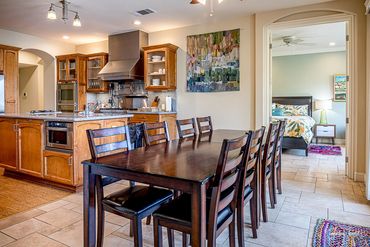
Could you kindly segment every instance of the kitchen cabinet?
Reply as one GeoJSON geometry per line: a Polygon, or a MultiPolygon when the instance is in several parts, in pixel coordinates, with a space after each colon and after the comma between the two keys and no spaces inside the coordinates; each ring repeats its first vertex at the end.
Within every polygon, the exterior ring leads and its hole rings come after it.
{"type": "Polygon", "coordinates": [[[43,171],[42,167],[43,161],[44,137],[44,122],[40,120],[19,120],[17,125],[18,133],[18,152],[19,156],[18,159],[18,163],[19,171],[33,176],[39,177],[43,177],[43,171]]]}
{"type": "MultiPolygon", "coordinates": [[[[167,122],[169,131],[170,139],[173,140],[177,138],[176,119],[177,116],[174,112],[173,114],[163,113],[148,114],[142,113],[134,113],[133,117],[129,119],[129,123],[139,123],[160,122],[165,121],[167,122]]],[[[160,133],[159,131],[158,134],[160,133]]]]}
{"type": "Polygon", "coordinates": [[[69,185],[73,185],[73,153],[68,153],[46,150],[43,152],[44,164],[44,178],[48,180],[65,184],[69,185]]]}
{"type": "Polygon", "coordinates": [[[81,54],[69,54],[71,55],[67,55],[57,56],[57,81],[59,82],[76,81],[81,84],[86,84],[86,79],[85,81],[86,75],[85,76],[86,66],[86,56],[81,54]]]}
{"type": "Polygon", "coordinates": [[[0,71],[1,73],[4,69],[4,50],[0,48],[0,71]]]}
{"type": "Polygon", "coordinates": [[[81,54],[71,54],[67,55],[57,56],[57,83],[62,84],[68,82],[73,82],[77,83],[78,107],[78,111],[83,111],[86,104],[86,56],[81,54]]]}
{"type": "Polygon", "coordinates": [[[6,169],[15,170],[17,169],[17,141],[16,124],[16,120],[14,119],[10,119],[2,118],[4,119],[0,119],[0,134],[2,141],[0,141],[0,166],[6,168],[6,169]]]}
{"type": "Polygon", "coordinates": [[[177,51],[178,47],[172,44],[163,44],[157,45],[144,47],[144,75],[145,89],[149,91],[161,91],[176,90],[176,86],[177,84],[176,80],[177,72],[176,65],[177,67],[177,51]]]}
{"type": "Polygon", "coordinates": [[[97,54],[92,54],[88,55],[87,60],[87,66],[86,70],[87,76],[86,74],[87,80],[87,92],[96,93],[101,93],[108,92],[109,90],[108,86],[108,82],[101,80],[98,76],[98,74],[101,70],[106,64],[108,60],[108,54],[106,53],[95,53],[97,54]]]}
{"type": "Polygon", "coordinates": [[[5,107],[5,113],[18,113],[19,109],[18,81],[19,76],[18,63],[18,52],[21,48],[12,47],[8,46],[0,45],[0,70],[4,75],[4,85],[5,107]]]}

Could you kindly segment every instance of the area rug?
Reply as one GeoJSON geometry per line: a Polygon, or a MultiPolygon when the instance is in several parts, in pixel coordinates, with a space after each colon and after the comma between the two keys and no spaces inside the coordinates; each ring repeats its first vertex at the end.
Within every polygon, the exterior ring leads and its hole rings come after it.
{"type": "Polygon", "coordinates": [[[50,187],[51,186],[41,185],[29,182],[0,175],[0,219],[18,213],[40,206],[44,204],[58,200],[71,194],[72,193],[68,192],[50,187]]]}
{"type": "Polygon", "coordinates": [[[339,146],[321,145],[311,144],[309,147],[309,152],[312,153],[326,155],[338,155],[338,156],[342,155],[341,147],[339,146]]]}
{"type": "Polygon", "coordinates": [[[312,246],[315,247],[366,247],[370,246],[370,228],[366,227],[340,223],[335,221],[329,220],[319,219],[316,224],[313,237],[313,241],[312,246]]]}

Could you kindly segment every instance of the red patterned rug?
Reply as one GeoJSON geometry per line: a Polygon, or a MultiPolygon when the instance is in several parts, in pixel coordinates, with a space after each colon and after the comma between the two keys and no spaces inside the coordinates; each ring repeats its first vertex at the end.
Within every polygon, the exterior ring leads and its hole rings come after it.
{"type": "Polygon", "coordinates": [[[316,224],[313,237],[313,241],[312,246],[315,247],[370,247],[370,228],[366,227],[347,224],[343,224],[335,221],[329,220],[319,219],[316,224]]]}
{"type": "Polygon", "coordinates": [[[336,146],[324,145],[311,144],[309,148],[309,152],[312,153],[326,155],[342,155],[341,147],[340,146],[336,146]]]}

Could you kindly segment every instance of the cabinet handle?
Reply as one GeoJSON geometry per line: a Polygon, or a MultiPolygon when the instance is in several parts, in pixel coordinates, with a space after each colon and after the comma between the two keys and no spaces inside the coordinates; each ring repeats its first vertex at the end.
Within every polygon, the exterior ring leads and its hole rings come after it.
{"type": "Polygon", "coordinates": [[[71,166],[72,166],[72,157],[71,155],[68,159],[68,165],[71,166]]]}
{"type": "Polygon", "coordinates": [[[16,132],[17,132],[18,128],[18,124],[13,124],[13,131],[16,132]]]}

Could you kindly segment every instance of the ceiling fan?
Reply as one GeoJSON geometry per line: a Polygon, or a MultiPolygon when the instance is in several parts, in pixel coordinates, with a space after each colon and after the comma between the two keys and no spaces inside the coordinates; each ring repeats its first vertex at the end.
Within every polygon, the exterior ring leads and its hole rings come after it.
{"type": "Polygon", "coordinates": [[[313,46],[316,44],[312,43],[305,43],[303,39],[295,36],[284,36],[274,39],[274,41],[282,41],[283,44],[282,44],[277,47],[287,46],[285,47],[300,46],[313,46]]]}

